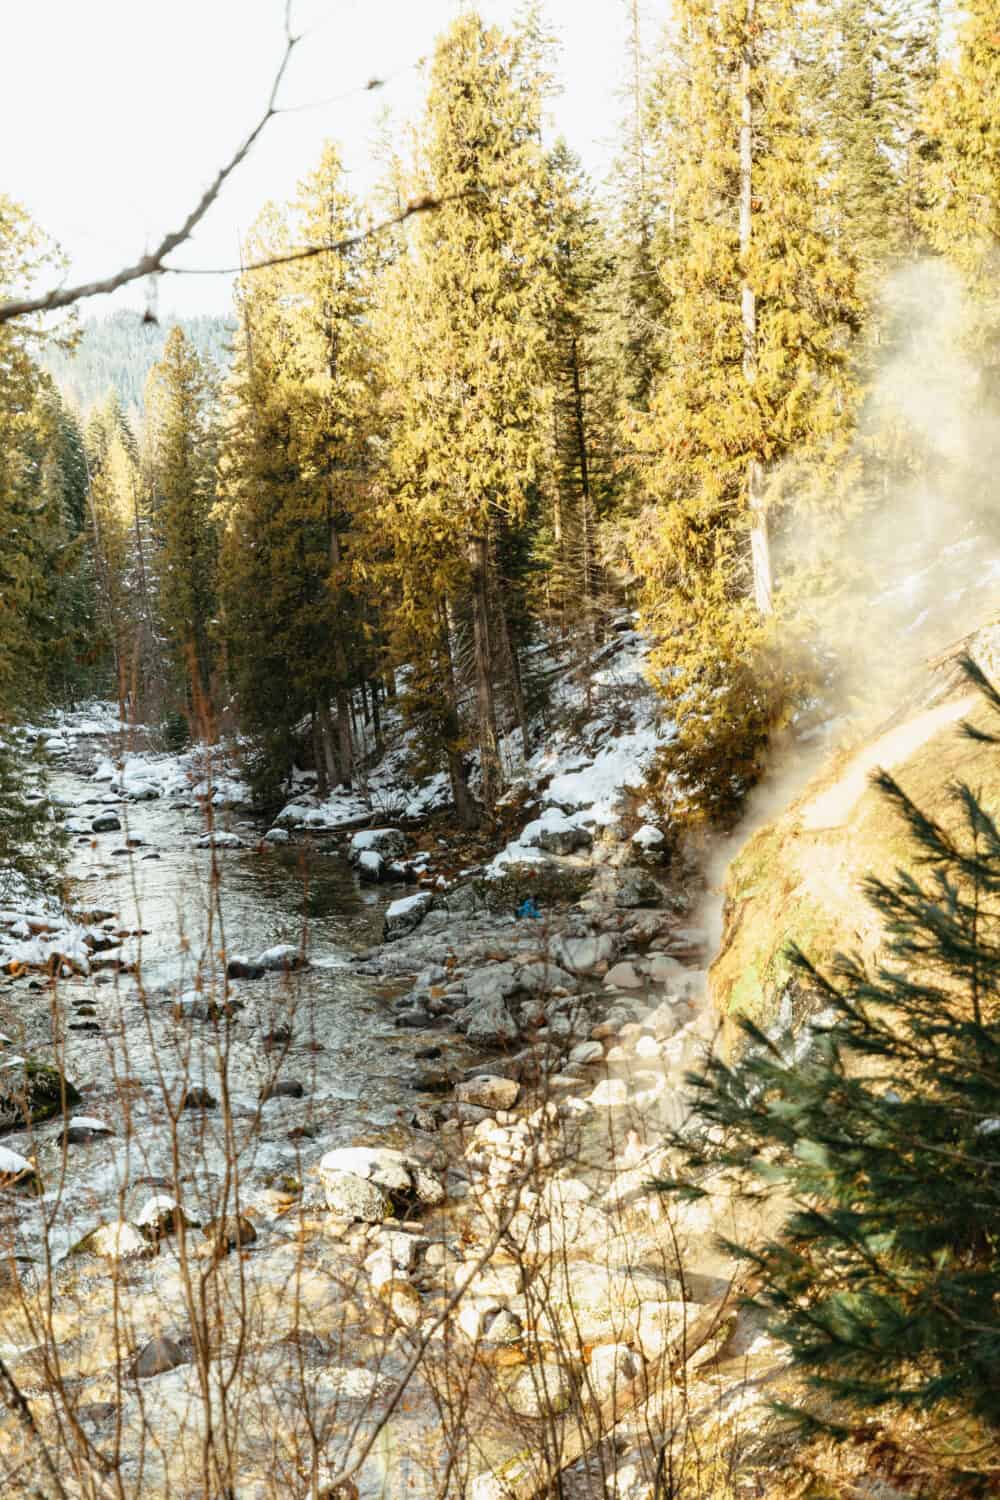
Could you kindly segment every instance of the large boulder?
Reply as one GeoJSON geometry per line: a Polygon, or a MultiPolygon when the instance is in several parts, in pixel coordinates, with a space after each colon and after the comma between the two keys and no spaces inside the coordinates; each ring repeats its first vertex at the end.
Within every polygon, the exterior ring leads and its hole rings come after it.
{"type": "Polygon", "coordinates": [[[288,972],[295,971],[308,967],[308,961],[304,954],[300,945],[278,944],[259,954],[251,967],[264,970],[266,972],[288,972]]]}
{"type": "Polygon", "coordinates": [[[406,835],[400,830],[392,828],[380,828],[360,831],[353,836],[349,849],[349,858],[351,863],[356,866],[360,865],[362,855],[366,853],[374,853],[387,862],[403,858],[407,851],[406,835]]]}
{"type": "Polygon", "coordinates": [[[464,1030],[468,1041],[473,1045],[485,1047],[502,1046],[519,1040],[519,1027],[512,1017],[503,999],[496,995],[494,997],[472,1002],[456,1013],[455,1020],[460,1029],[464,1030]]]}
{"type": "Polygon", "coordinates": [[[322,1157],[318,1170],[329,1208],[336,1213],[374,1223],[388,1217],[424,1207],[438,1206],[444,1201],[445,1191],[438,1179],[413,1158],[393,1148],[361,1146],[333,1149],[322,1157]]]}
{"type": "MultiPolygon", "coordinates": [[[[1000,760],[994,746],[973,741],[959,732],[962,719],[985,730],[994,728],[988,711],[957,670],[953,657],[939,659],[912,689],[909,707],[860,746],[831,757],[782,815],[757,831],[730,863],[726,881],[722,943],[709,975],[710,995],[719,1013],[731,1021],[742,1014],[768,1029],[800,1026],[824,1001],[810,993],[790,961],[789,944],[797,944],[822,971],[839,951],[857,951],[867,962],[878,958],[884,942],[878,916],[865,899],[861,884],[870,873],[889,878],[897,868],[915,869],[911,837],[903,817],[869,782],[875,768],[890,772],[916,804],[946,828],[956,829],[962,816],[949,788],[957,780],[982,789],[987,808],[1000,806],[1000,760]]],[[[1000,680],[1000,627],[991,627],[962,642],[994,680],[1000,680]]],[[[736,1041],[735,1027],[728,1027],[729,1041],[736,1041]]]]}
{"type": "Polygon", "coordinates": [[[609,933],[574,937],[570,936],[558,937],[552,945],[552,956],[559,965],[573,974],[583,976],[591,975],[601,965],[613,959],[615,952],[615,941],[609,933]]]}
{"type": "Polygon", "coordinates": [[[18,1128],[48,1120],[68,1108],[76,1108],[82,1101],[80,1093],[58,1068],[30,1057],[16,1056],[5,1060],[0,1067],[0,1129],[18,1128]]]}
{"type": "Polygon", "coordinates": [[[392,941],[407,935],[418,927],[433,906],[433,897],[430,892],[420,891],[413,895],[393,902],[385,911],[383,932],[385,941],[392,941]]]}

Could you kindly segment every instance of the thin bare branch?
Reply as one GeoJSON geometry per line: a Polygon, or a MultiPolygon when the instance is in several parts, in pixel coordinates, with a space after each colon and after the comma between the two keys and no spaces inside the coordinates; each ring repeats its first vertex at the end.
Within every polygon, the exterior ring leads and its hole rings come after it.
{"type": "Polygon", "coordinates": [[[248,264],[209,268],[183,268],[165,267],[165,271],[172,274],[205,276],[245,274],[312,258],[324,254],[342,254],[370,239],[378,236],[416,216],[439,208],[446,204],[469,196],[468,191],[439,198],[429,195],[410,201],[400,213],[338,241],[305,247],[248,264]]]}
{"type": "Polygon", "coordinates": [[[292,56],[300,39],[291,29],[291,0],[286,0],[284,24],[285,48],[273,80],[266,107],[254,126],[229,160],[217,173],[196,205],[177,229],[165,235],[159,245],[136,262],[108,277],[69,287],[55,288],[43,295],[0,302],[0,324],[17,317],[64,308],[91,297],[109,294],[134,281],[172,269],[164,265],[166,258],[188,239],[216,200],[227,180],[246,158],[271,119],[281,112],[277,105],[277,98],[292,56]]]}

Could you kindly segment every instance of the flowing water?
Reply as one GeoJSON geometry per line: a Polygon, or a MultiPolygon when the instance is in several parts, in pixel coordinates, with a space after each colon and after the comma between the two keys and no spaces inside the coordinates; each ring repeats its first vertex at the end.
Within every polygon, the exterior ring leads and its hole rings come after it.
{"type": "Polygon", "coordinates": [[[365,1129],[390,1127],[404,1115],[405,1083],[419,1039],[395,1031],[386,983],[358,972],[358,955],[380,939],[384,908],[400,891],[360,886],[346,858],[346,842],[320,851],[259,845],[263,828],[225,814],[247,845],[240,849],[197,850],[204,823],[201,807],[162,800],[122,805],[88,779],[60,770],[51,787],[73,818],[87,826],[100,811],[117,811],[122,830],[78,839],[71,857],[72,905],[78,911],[115,912],[115,927],[139,934],[95,958],[96,973],[54,986],[23,979],[3,996],[2,1027],[41,1059],[62,1051],[62,1066],[84,1097],[74,1113],[103,1119],[116,1134],[63,1150],[60,1119],[5,1138],[9,1146],[36,1157],[47,1190],[41,1204],[18,1197],[14,1206],[19,1251],[38,1257],[45,1223],[51,1252],[56,1260],[99,1221],[134,1214],[142,1197],[177,1181],[202,1216],[213,1214],[234,1144],[245,1202],[271,1182],[294,1177],[327,1146],[352,1140],[365,1129]],[[311,963],[306,971],[223,985],[224,956],[255,955],[277,943],[305,944],[311,963]],[[177,1018],[175,998],[197,986],[216,999],[239,1002],[235,1016],[218,1022],[177,1018]],[[184,1090],[204,1086],[220,1104],[226,1091],[231,1109],[177,1109],[184,1090]],[[260,1102],[262,1090],[275,1079],[302,1084],[303,1096],[260,1102]],[[135,972],[119,972],[112,966],[123,957],[135,972]],[[291,1040],[267,1040],[284,1027],[291,1040]],[[126,839],[143,841],[126,853],[126,839]]]}

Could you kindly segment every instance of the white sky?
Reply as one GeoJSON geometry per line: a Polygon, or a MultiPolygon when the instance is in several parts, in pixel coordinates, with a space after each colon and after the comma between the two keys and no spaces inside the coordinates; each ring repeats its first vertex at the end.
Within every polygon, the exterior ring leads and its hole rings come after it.
{"type": "MultiPolygon", "coordinates": [[[[0,0],[5,85],[0,93],[1,190],[20,201],[70,256],[72,280],[108,274],[157,242],[166,229],[176,227],[263,107],[282,48],[283,0],[0,0]]],[[[275,119],[184,250],[174,258],[179,265],[226,266],[237,260],[237,243],[267,199],[286,199],[315,161],[325,137],[339,142],[355,190],[362,195],[375,179],[372,145],[380,112],[389,105],[399,134],[419,113],[422,85],[416,62],[430,53],[436,35],[462,8],[457,0],[293,0],[293,30],[310,32],[294,58],[281,95],[288,106],[347,96],[275,119]],[[389,79],[386,88],[365,94],[363,85],[372,75],[389,79]]],[[[554,103],[555,123],[598,180],[606,174],[620,105],[616,94],[625,71],[625,9],[622,0],[547,0],[547,14],[563,44],[560,70],[565,91],[554,103]]],[[[229,306],[226,278],[168,277],[160,281],[160,312],[223,311],[229,306]]],[[[517,0],[481,0],[479,8],[488,20],[510,21],[517,0]]],[[[667,10],[668,0],[650,0],[649,38],[667,10]]],[[[88,314],[107,310],[114,304],[106,297],[87,304],[88,314]]]]}

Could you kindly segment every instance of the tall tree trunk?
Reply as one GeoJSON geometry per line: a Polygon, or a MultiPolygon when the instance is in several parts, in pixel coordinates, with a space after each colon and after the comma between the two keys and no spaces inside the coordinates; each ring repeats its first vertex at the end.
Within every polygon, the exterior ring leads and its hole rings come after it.
{"type": "MultiPolygon", "coordinates": [[[[350,716],[350,693],[347,685],[348,673],[348,664],[342,636],[338,632],[335,637],[333,649],[334,669],[337,681],[336,696],[338,728],[338,738],[341,778],[348,787],[352,784],[354,773],[354,755],[350,716]]],[[[339,569],[342,557],[333,508],[333,498],[331,493],[328,503],[328,546],[331,569],[339,569]]]]}
{"type": "Polygon", "coordinates": [[[339,785],[345,779],[344,766],[338,753],[339,736],[335,737],[329,702],[322,701],[317,704],[316,717],[320,732],[321,746],[328,787],[339,785]]]}
{"type": "Polygon", "coordinates": [[[317,777],[317,795],[321,800],[325,800],[329,794],[330,788],[324,738],[317,713],[314,709],[311,719],[311,731],[314,761],[317,777]]]}
{"type": "Polygon", "coordinates": [[[445,749],[452,795],[460,825],[468,831],[477,827],[479,820],[477,809],[469,790],[463,756],[459,747],[460,729],[457,695],[446,604],[442,603],[440,607],[439,655],[446,687],[447,715],[445,738],[445,749]]]}
{"type": "Polygon", "coordinates": [[[373,732],[375,751],[377,756],[381,756],[383,749],[383,742],[381,718],[380,691],[380,684],[377,678],[373,678],[370,683],[373,732]]]}
{"type": "MultiPolygon", "coordinates": [[[[495,586],[490,590],[493,595],[502,663],[510,686],[511,698],[516,724],[520,732],[523,755],[526,762],[530,756],[530,745],[520,666],[513,643],[509,620],[500,588],[495,586]]],[[[496,570],[492,569],[493,584],[496,585],[496,570]]]]}
{"type": "MultiPolygon", "coordinates": [[[[754,99],[756,0],[747,0],[745,37],[742,50],[741,79],[740,182],[740,214],[739,227],[740,251],[743,270],[742,301],[743,345],[743,371],[748,384],[754,384],[757,376],[757,319],[756,296],[750,281],[749,260],[752,243],[754,99]]],[[[772,614],[772,576],[767,524],[763,493],[763,466],[755,455],[749,459],[747,477],[748,504],[751,518],[751,547],[755,601],[762,618],[772,614]]]]}
{"type": "Polygon", "coordinates": [[[500,767],[493,676],[493,659],[489,623],[488,567],[490,562],[486,537],[471,537],[467,543],[471,577],[478,732],[484,805],[491,814],[494,810],[500,786],[500,767]]]}
{"type": "Polygon", "coordinates": [[[354,776],[354,746],[351,720],[352,714],[351,695],[346,686],[338,686],[336,694],[338,746],[342,781],[348,787],[352,787],[354,776]]]}
{"type": "Polygon", "coordinates": [[[593,580],[592,497],[591,493],[589,455],[587,440],[582,385],[580,374],[578,342],[574,335],[571,345],[571,363],[573,387],[574,417],[577,440],[581,498],[582,589],[587,633],[592,642],[594,635],[593,580]]]}

